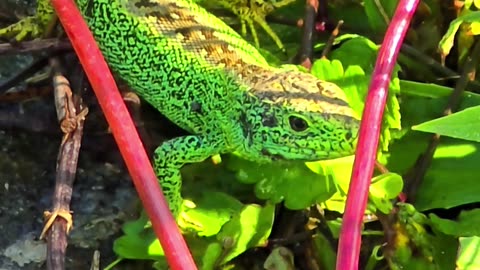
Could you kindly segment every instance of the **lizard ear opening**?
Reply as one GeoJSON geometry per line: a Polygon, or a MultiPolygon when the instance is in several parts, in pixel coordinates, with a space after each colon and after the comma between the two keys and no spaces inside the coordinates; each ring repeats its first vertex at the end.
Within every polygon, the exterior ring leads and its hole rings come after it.
{"type": "Polygon", "coordinates": [[[293,115],[288,118],[289,119],[289,123],[291,127],[293,130],[299,132],[304,131],[309,128],[308,123],[305,119],[304,119],[298,116],[293,115]]]}

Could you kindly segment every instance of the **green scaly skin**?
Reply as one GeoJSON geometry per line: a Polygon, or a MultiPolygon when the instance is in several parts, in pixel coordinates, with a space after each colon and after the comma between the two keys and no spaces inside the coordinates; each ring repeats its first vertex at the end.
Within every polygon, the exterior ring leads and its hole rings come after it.
{"type": "MultiPolygon", "coordinates": [[[[267,162],[280,159],[312,161],[342,157],[353,153],[358,131],[358,121],[348,104],[343,93],[336,85],[319,80],[310,74],[271,67],[253,46],[249,44],[223,22],[192,2],[183,0],[76,0],[110,67],[139,94],[173,122],[193,135],[167,140],[156,149],[154,161],[155,170],[174,215],[178,217],[182,205],[180,168],[187,163],[200,162],[214,155],[226,153],[234,153],[245,159],[257,162],[267,162]]],[[[40,0],[44,5],[48,0],[40,0]]]]}

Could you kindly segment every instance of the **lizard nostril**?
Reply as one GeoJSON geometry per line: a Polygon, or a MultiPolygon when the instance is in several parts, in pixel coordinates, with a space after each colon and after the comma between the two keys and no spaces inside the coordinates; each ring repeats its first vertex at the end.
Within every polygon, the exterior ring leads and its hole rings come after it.
{"type": "Polygon", "coordinates": [[[345,134],[345,139],[348,140],[350,140],[352,137],[352,133],[353,132],[349,131],[345,134]]]}

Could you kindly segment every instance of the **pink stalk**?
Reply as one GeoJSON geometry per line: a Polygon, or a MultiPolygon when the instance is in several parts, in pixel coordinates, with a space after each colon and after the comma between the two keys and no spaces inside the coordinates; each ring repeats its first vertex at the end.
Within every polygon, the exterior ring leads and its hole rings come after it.
{"type": "Polygon", "coordinates": [[[383,113],[388,92],[388,88],[392,71],[396,62],[397,57],[406,32],[419,1],[417,0],[400,0],[393,18],[386,32],[384,41],[381,46],[376,63],[365,106],[360,127],[359,136],[355,158],[340,235],[336,266],[336,270],[357,270],[358,266],[361,242],[361,236],[363,221],[363,217],[366,207],[368,196],[369,188],[376,158],[380,131],[383,113]]]}
{"type": "Polygon", "coordinates": [[[140,198],[151,220],[153,228],[165,252],[166,258],[170,265],[171,269],[179,270],[184,269],[197,269],[186,244],[169,209],[158,182],[132,120],[120,95],[114,80],[104,59],[91,33],[72,0],[53,0],[51,1],[78,56],[102,108],[131,176],[140,198]]]}

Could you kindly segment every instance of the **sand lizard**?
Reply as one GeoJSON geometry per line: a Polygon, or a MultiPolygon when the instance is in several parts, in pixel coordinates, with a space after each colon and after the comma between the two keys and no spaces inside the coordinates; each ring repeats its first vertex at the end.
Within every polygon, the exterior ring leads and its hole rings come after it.
{"type": "MultiPolygon", "coordinates": [[[[258,162],[267,162],[279,159],[311,161],[341,157],[353,153],[358,130],[358,120],[347,103],[344,93],[334,84],[320,80],[308,73],[271,67],[258,51],[222,21],[191,1],[182,0],[76,0],[109,65],[130,87],[172,121],[193,135],[171,139],[161,144],[155,152],[154,161],[155,170],[174,215],[178,217],[182,205],[180,168],[185,164],[202,161],[215,154],[234,153],[246,159],[258,162]]],[[[17,34],[25,30],[30,22],[47,22],[53,11],[48,6],[48,0],[39,0],[39,7],[43,13],[32,19],[20,22],[20,27],[13,26],[0,31],[0,35],[17,34]]]]}

